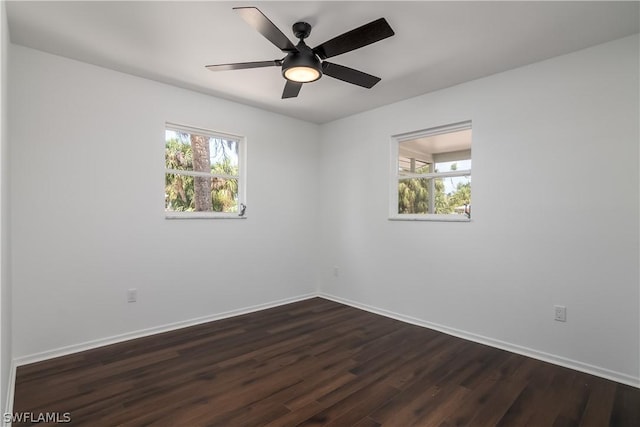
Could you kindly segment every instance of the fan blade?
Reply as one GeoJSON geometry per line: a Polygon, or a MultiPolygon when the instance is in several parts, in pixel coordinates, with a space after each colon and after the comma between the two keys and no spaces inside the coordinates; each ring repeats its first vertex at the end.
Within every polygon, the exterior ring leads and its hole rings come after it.
{"type": "Polygon", "coordinates": [[[314,48],[313,51],[322,59],[330,58],[368,45],[389,37],[395,34],[387,22],[384,18],[376,20],[357,28],[336,37],[314,48]]]}
{"type": "Polygon", "coordinates": [[[303,84],[303,83],[294,82],[287,80],[284,89],[282,96],[282,99],[291,98],[297,97],[303,84]]]}
{"type": "Polygon", "coordinates": [[[266,67],[273,66],[280,66],[283,62],[280,60],[274,60],[270,61],[263,61],[240,63],[223,64],[213,65],[207,65],[206,68],[212,71],[219,71],[232,70],[245,69],[266,67]]]}
{"type": "Polygon", "coordinates": [[[366,88],[371,88],[381,80],[381,78],[347,67],[326,61],[322,63],[322,65],[324,74],[337,79],[366,88]]]}
{"type": "Polygon", "coordinates": [[[260,33],[272,43],[281,50],[285,52],[298,51],[291,41],[258,9],[254,7],[236,7],[232,9],[237,11],[243,19],[243,20],[260,33]]]}

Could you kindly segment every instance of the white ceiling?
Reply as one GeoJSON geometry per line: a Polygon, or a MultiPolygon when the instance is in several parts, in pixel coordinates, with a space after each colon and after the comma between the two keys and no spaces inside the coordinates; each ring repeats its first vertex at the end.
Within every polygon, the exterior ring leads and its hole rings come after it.
{"type": "Polygon", "coordinates": [[[7,1],[10,40],[14,43],[247,104],[313,122],[322,123],[394,102],[636,33],[640,27],[640,2],[442,2],[314,1],[280,2],[261,1],[189,2],[144,1],[132,2],[21,2],[7,1]],[[307,44],[315,46],[335,36],[378,18],[385,17],[397,35],[356,51],[332,58],[332,62],[358,69],[383,78],[379,84],[368,90],[327,77],[303,87],[298,98],[280,100],[284,82],[278,67],[218,72],[207,71],[203,66],[210,64],[280,59],[285,55],[244,22],[231,8],[237,6],[256,6],[295,42],[291,29],[292,23],[303,20],[314,26],[307,44]]]}

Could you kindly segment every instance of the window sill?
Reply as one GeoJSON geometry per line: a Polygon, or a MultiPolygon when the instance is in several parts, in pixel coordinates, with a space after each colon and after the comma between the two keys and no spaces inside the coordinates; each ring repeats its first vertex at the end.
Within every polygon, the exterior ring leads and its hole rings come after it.
{"type": "Polygon", "coordinates": [[[400,214],[396,215],[393,215],[388,218],[391,221],[424,221],[447,222],[471,222],[471,219],[463,215],[432,214],[400,214]]]}
{"type": "Polygon", "coordinates": [[[246,219],[246,216],[240,216],[236,213],[222,213],[200,212],[166,212],[165,215],[165,219],[226,219],[246,219]]]}

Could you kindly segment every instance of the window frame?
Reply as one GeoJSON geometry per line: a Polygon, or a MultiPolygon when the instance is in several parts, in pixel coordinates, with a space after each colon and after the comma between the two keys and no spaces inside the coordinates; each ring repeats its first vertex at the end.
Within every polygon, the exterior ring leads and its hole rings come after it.
{"type": "MultiPolygon", "coordinates": [[[[175,131],[206,136],[211,138],[215,138],[236,141],[238,148],[238,175],[232,175],[194,171],[173,169],[166,169],[166,160],[165,158],[164,176],[165,180],[167,174],[174,174],[214,178],[233,179],[237,179],[238,183],[238,209],[240,210],[242,205],[246,206],[246,172],[247,144],[246,137],[224,132],[217,131],[193,126],[180,124],[173,122],[165,122],[164,130],[165,136],[167,130],[175,131]]],[[[165,211],[165,219],[247,219],[246,214],[242,215],[236,212],[194,211],[165,211]]]]}
{"type": "Polygon", "coordinates": [[[400,143],[426,137],[472,129],[472,121],[468,120],[451,124],[434,127],[422,130],[393,135],[390,137],[390,157],[389,202],[389,214],[388,219],[394,221],[429,221],[452,222],[471,222],[471,218],[464,215],[442,214],[429,213],[421,214],[400,214],[398,211],[398,187],[401,180],[416,178],[440,178],[466,176],[472,176],[472,169],[440,172],[418,173],[399,173],[399,147],[400,143]]]}

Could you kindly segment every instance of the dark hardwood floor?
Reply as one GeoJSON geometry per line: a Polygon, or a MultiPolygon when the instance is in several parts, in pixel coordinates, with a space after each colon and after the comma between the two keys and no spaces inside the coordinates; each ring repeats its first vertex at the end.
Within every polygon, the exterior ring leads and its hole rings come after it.
{"type": "Polygon", "coordinates": [[[314,426],[508,426],[640,426],[640,389],[628,386],[393,320],[326,300],[317,298],[284,306],[113,345],[17,368],[14,412],[28,412],[34,415],[56,412],[61,419],[68,412],[73,425],[106,426],[127,425],[200,426],[314,426]]]}

